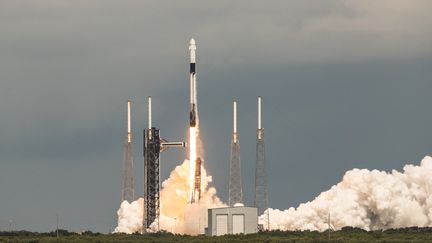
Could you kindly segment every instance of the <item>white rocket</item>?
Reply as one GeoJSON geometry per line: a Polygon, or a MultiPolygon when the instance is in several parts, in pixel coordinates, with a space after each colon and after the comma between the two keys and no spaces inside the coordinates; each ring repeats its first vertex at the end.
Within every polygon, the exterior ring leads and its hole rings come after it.
{"type": "Polygon", "coordinates": [[[190,125],[191,127],[195,127],[197,123],[198,118],[197,105],[197,99],[196,78],[196,47],[195,40],[192,38],[190,41],[189,49],[190,51],[190,125]]]}

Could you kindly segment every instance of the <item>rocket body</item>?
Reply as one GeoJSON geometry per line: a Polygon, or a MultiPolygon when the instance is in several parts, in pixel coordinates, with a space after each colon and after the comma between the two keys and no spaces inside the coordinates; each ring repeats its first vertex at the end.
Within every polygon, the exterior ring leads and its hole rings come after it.
{"type": "Polygon", "coordinates": [[[190,171],[191,199],[191,203],[199,202],[201,195],[201,168],[203,161],[200,157],[200,152],[199,121],[197,101],[197,93],[196,70],[196,44],[193,38],[190,41],[189,49],[190,53],[190,109],[189,148],[190,171]]]}
{"type": "Polygon", "coordinates": [[[189,48],[190,52],[190,126],[194,128],[197,124],[198,117],[197,106],[197,99],[196,78],[196,47],[195,40],[191,39],[189,48]]]}

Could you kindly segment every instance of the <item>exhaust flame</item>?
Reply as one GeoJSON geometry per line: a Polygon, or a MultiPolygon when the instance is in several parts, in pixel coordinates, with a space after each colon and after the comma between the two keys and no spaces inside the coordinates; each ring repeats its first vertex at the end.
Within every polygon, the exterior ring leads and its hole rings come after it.
{"type": "MultiPolygon", "coordinates": [[[[163,188],[160,193],[160,229],[175,233],[195,235],[204,233],[203,230],[207,225],[207,208],[222,207],[226,206],[216,195],[216,189],[208,185],[212,181],[212,177],[208,176],[204,166],[202,168],[201,200],[197,203],[190,204],[190,193],[194,185],[190,183],[191,173],[190,167],[194,162],[186,159],[182,164],[176,167],[170,174],[169,178],[162,183],[163,188]]],[[[117,212],[118,216],[118,225],[113,233],[129,233],[140,232],[142,228],[143,210],[143,198],[141,198],[129,204],[127,201],[124,201],[117,212]]],[[[150,228],[157,231],[157,224],[153,223],[150,228]]]]}
{"type": "Polygon", "coordinates": [[[194,175],[195,169],[195,162],[197,158],[197,128],[195,127],[190,127],[189,130],[189,161],[191,161],[191,163],[189,163],[190,168],[188,169],[190,170],[189,177],[190,188],[191,188],[190,192],[189,199],[192,198],[193,193],[192,192],[194,188],[194,183],[195,179],[194,175]]]}

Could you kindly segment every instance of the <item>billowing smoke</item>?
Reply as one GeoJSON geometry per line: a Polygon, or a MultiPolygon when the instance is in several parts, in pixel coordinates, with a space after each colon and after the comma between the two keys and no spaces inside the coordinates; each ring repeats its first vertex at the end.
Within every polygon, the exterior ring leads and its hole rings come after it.
{"type": "MultiPolygon", "coordinates": [[[[367,230],[394,228],[417,226],[423,227],[432,225],[432,158],[428,156],[421,161],[420,166],[410,165],[405,166],[402,173],[394,170],[390,173],[376,170],[354,169],[346,172],[341,182],[334,186],[330,190],[323,192],[312,201],[300,204],[297,208],[290,208],[283,211],[276,209],[269,209],[270,229],[291,230],[315,230],[322,231],[329,228],[329,220],[331,228],[338,230],[345,226],[358,227],[367,230]]],[[[260,222],[264,222],[264,216],[260,216],[260,222]]]]}
{"type": "Polygon", "coordinates": [[[118,211],[117,210],[118,218],[118,225],[113,232],[117,233],[127,233],[129,234],[141,231],[143,222],[143,205],[144,199],[140,198],[130,204],[127,200],[122,202],[118,211]]]}
{"type": "MultiPolygon", "coordinates": [[[[176,167],[171,173],[168,179],[162,183],[162,189],[160,193],[160,216],[159,225],[161,230],[165,230],[169,232],[194,235],[204,233],[203,230],[207,225],[207,208],[220,207],[225,206],[216,195],[216,189],[213,187],[209,187],[209,183],[212,181],[212,177],[207,175],[205,168],[202,166],[201,171],[202,175],[201,196],[199,203],[190,204],[190,193],[192,189],[190,181],[190,160],[185,160],[182,164],[176,167]]],[[[121,204],[120,208],[117,212],[118,216],[118,225],[114,232],[130,233],[142,231],[143,207],[143,197],[129,204],[126,200],[121,204]]],[[[158,224],[155,223],[150,226],[156,232],[158,224]]]]}
{"type": "Polygon", "coordinates": [[[193,234],[204,233],[202,230],[207,224],[207,209],[211,207],[220,207],[225,206],[216,195],[216,189],[213,187],[209,187],[209,183],[212,181],[212,177],[207,175],[204,165],[201,168],[201,198],[199,203],[190,204],[190,191],[192,190],[189,178],[189,166],[190,160],[185,160],[182,165],[176,167],[171,173],[169,178],[163,182],[161,193],[161,217],[160,224],[161,228],[171,232],[172,228],[174,232],[179,233],[193,234]]]}
{"type": "MultiPolygon", "coordinates": [[[[370,230],[418,226],[423,227],[432,226],[432,157],[427,156],[422,160],[420,165],[406,165],[401,172],[394,170],[390,173],[376,170],[354,169],[346,172],[341,182],[319,195],[312,201],[300,204],[296,209],[292,207],[283,211],[278,209],[269,209],[270,229],[291,230],[314,230],[323,231],[330,228],[337,230],[345,226],[350,226],[370,230]]],[[[190,205],[191,179],[190,160],[185,160],[182,164],[176,167],[162,184],[160,212],[160,229],[176,233],[196,235],[202,233],[207,224],[207,208],[227,206],[216,196],[216,189],[208,186],[213,177],[207,175],[205,168],[202,165],[201,201],[190,205]]],[[[123,201],[118,212],[118,225],[114,232],[134,233],[142,231],[143,205],[143,199],[141,198],[131,203],[123,201]]],[[[259,217],[259,222],[266,226],[265,214],[259,217]]],[[[150,227],[156,231],[158,224],[154,224],[150,227]]]]}

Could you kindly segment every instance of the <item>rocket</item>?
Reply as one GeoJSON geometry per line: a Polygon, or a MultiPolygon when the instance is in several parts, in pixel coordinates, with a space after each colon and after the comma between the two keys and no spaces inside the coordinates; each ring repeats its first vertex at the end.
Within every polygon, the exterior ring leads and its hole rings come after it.
{"type": "Polygon", "coordinates": [[[197,105],[196,74],[196,47],[195,40],[192,38],[190,41],[189,49],[190,51],[190,125],[191,127],[195,127],[197,123],[197,105]]]}
{"type": "Polygon", "coordinates": [[[196,44],[193,38],[190,41],[189,49],[190,53],[190,121],[190,128],[195,128],[189,130],[191,131],[190,136],[189,159],[191,160],[191,164],[194,163],[195,165],[191,167],[190,173],[194,176],[192,187],[193,187],[191,195],[191,203],[198,202],[201,196],[201,168],[203,161],[199,156],[197,149],[199,142],[199,128],[198,130],[199,122],[197,100],[196,70],[196,44]]]}

